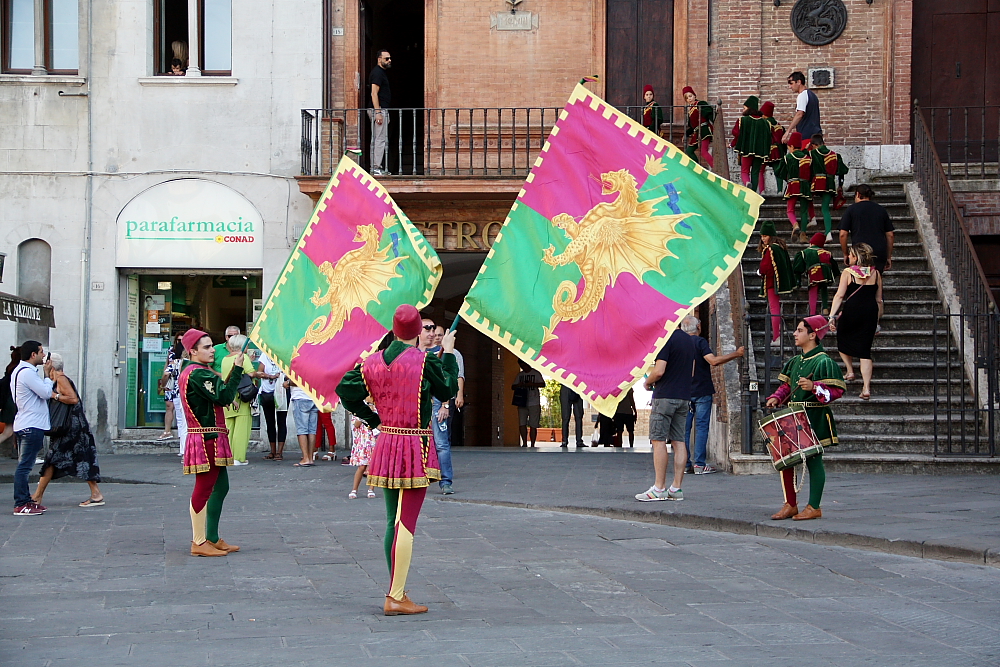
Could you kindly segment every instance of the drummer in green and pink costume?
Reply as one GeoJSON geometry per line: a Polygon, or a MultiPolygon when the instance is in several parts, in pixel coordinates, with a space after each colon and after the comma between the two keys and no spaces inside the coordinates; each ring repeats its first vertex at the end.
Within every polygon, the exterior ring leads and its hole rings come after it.
{"type": "MultiPolygon", "coordinates": [[[[784,404],[803,407],[819,443],[825,448],[838,444],[836,424],[829,405],[843,395],[846,387],[840,368],[819,343],[829,329],[829,321],[820,314],[799,320],[794,336],[795,344],[803,351],[785,364],[779,376],[780,386],[767,400],[766,407],[773,408],[784,404]]],[[[788,468],[780,472],[785,499],[783,507],[770,518],[777,520],[792,518],[797,521],[822,518],[821,503],[825,480],[825,470],[821,454],[806,459],[810,486],[809,503],[802,512],[798,511],[794,479],[794,468],[788,468]]]]}

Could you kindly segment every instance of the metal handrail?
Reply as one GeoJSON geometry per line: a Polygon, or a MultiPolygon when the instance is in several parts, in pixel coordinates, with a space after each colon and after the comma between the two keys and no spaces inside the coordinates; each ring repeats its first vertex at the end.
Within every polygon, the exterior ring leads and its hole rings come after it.
{"type": "Polygon", "coordinates": [[[914,102],[913,119],[913,150],[914,172],[917,182],[927,199],[932,221],[951,273],[956,283],[963,309],[969,312],[982,313],[997,313],[997,305],[966,227],[961,210],[956,202],[943,166],[921,109],[914,102]]]}

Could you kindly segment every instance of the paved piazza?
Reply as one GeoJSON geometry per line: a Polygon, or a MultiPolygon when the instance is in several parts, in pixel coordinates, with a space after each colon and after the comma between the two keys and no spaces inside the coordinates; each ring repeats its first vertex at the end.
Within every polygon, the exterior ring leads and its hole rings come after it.
{"type": "MultiPolygon", "coordinates": [[[[190,479],[164,474],[160,484],[103,484],[108,506],[87,511],[75,507],[86,495],[85,485],[56,482],[46,496],[47,516],[0,519],[0,666],[15,667],[136,665],[141,666],[401,665],[456,666],[655,665],[804,667],[836,665],[978,666],[1000,664],[1000,569],[783,540],[686,529],[577,514],[462,503],[430,494],[418,527],[409,596],[432,607],[429,614],[386,619],[380,611],[388,576],[382,552],[383,500],[346,500],[351,468],[328,465],[305,471],[256,463],[231,472],[232,488],[223,517],[222,536],[244,549],[223,559],[188,557],[190,479]]],[[[488,475],[462,483],[488,489],[488,475]]]]}

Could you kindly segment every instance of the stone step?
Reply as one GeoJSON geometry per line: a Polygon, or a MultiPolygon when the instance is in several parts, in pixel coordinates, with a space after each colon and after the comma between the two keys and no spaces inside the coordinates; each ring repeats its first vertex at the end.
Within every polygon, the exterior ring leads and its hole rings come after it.
{"type": "MultiPolygon", "coordinates": [[[[933,381],[934,365],[932,361],[917,360],[895,361],[883,361],[875,360],[873,367],[873,380],[879,380],[896,378],[921,379],[929,383],[933,381]]],[[[756,364],[758,371],[758,377],[761,377],[764,371],[764,362],[759,356],[756,364]]],[[[962,365],[955,360],[951,365],[952,373],[961,373],[962,365]]],[[[943,372],[945,364],[938,364],[938,373],[943,372]]],[[[775,368],[771,370],[776,377],[781,368],[775,368]]],[[[856,375],[859,371],[856,365],[855,369],[856,375]]],[[[785,358],[791,357],[790,353],[785,358]]]]}
{"type": "MultiPolygon", "coordinates": [[[[919,331],[897,330],[885,328],[876,336],[875,344],[879,349],[884,349],[898,347],[922,347],[930,351],[934,350],[935,337],[931,331],[919,331]]],[[[755,326],[751,333],[756,348],[762,350],[765,334],[755,326]]],[[[946,343],[950,343],[950,337],[943,331],[939,331],[937,337],[937,344],[942,351],[946,343]]],[[[827,341],[836,340],[836,334],[829,334],[824,340],[824,345],[828,350],[832,350],[834,346],[829,345],[827,341]]],[[[751,322],[764,320],[766,315],[762,314],[751,318],[751,322]]],[[[952,350],[956,349],[952,343],[952,350]]]]}
{"type": "MultiPolygon", "coordinates": [[[[824,464],[827,472],[846,473],[887,474],[944,474],[949,475],[972,474],[1000,474],[1000,457],[951,455],[933,456],[933,443],[926,453],[916,453],[896,454],[851,452],[839,447],[828,448],[824,453],[824,464]]],[[[774,469],[768,454],[730,454],[730,460],[735,474],[774,474],[774,469]]]]}
{"type": "MultiPolygon", "coordinates": [[[[837,411],[835,402],[834,413],[839,432],[844,435],[866,436],[877,441],[883,436],[890,435],[899,436],[922,435],[933,435],[936,428],[941,431],[949,428],[949,419],[940,414],[936,423],[933,414],[915,415],[908,415],[904,418],[874,418],[870,415],[860,415],[837,411]]],[[[974,422],[962,420],[959,415],[953,415],[950,420],[952,432],[956,434],[964,432],[967,437],[974,437],[976,428],[974,422]]]]}
{"type": "MultiPolygon", "coordinates": [[[[910,300],[885,298],[883,304],[886,315],[924,315],[932,322],[934,310],[942,310],[941,301],[928,299],[918,299],[910,300]]],[[[800,304],[798,311],[802,317],[806,312],[806,299],[784,298],[787,296],[792,297],[794,295],[782,295],[783,311],[782,316],[791,319],[795,314],[792,304],[800,304]]],[[[749,314],[763,316],[766,312],[766,302],[760,298],[747,301],[749,314]]],[[[883,324],[883,329],[889,328],[883,324]]]]}
{"type": "MultiPolygon", "coordinates": [[[[170,440],[160,441],[150,437],[140,438],[118,438],[112,440],[112,454],[162,454],[179,453],[179,441],[177,436],[170,440]]],[[[261,452],[270,450],[268,444],[260,439],[252,437],[248,446],[248,452],[261,452]]]]}
{"type": "MultiPolygon", "coordinates": [[[[896,270],[905,271],[925,271],[928,267],[926,258],[915,254],[911,256],[893,256],[892,269],[885,274],[884,288],[887,292],[892,289],[894,280],[893,275],[896,270]]],[[[760,254],[753,250],[748,249],[741,261],[746,281],[753,277],[757,277],[757,271],[760,261],[760,254]]],[[[789,254],[793,260],[796,250],[795,250],[789,254]]]]}

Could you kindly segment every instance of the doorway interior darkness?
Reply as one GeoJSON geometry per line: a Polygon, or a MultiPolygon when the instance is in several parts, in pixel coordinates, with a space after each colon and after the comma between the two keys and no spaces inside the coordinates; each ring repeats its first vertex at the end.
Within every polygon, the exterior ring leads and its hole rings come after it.
{"type": "MultiPolygon", "coordinates": [[[[393,173],[422,173],[423,133],[423,117],[420,111],[424,105],[424,0],[359,0],[362,36],[360,40],[362,69],[361,108],[372,107],[368,76],[377,63],[376,49],[387,49],[392,57],[392,66],[388,73],[392,95],[391,108],[400,110],[391,114],[388,142],[388,168],[393,173]]],[[[371,146],[367,137],[364,146],[371,146]]]]}
{"type": "Polygon", "coordinates": [[[673,60],[673,0],[607,0],[607,54],[605,78],[607,98],[610,103],[618,107],[642,105],[642,88],[647,84],[653,86],[657,99],[661,105],[670,105],[672,100],[673,60]]]}

